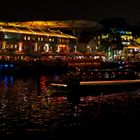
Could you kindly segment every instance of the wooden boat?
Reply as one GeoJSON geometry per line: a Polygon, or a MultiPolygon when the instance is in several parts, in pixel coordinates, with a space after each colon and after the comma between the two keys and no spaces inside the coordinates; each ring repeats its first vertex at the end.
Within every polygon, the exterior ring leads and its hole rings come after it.
{"type": "Polygon", "coordinates": [[[92,95],[107,94],[116,92],[129,91],[135,90],[139,88],[140,88],[140,79],[136,79],[134,80],[117,80],[101,81],[81,81],[80,80],[78,88],[77,86],[72,87],[68,85],[65,83],[50,83],[50,86],[53,87],[53,95],[57,95],[62,96],[60,95],[74,94],[72,95],[77,94],[81,96],[89,95],[94,94],[92,95]]]}
{"type": "Polygon", "coordinates": [[[126,85],[131,84],[133,84],[140,83],[140,79],[134,79],[136,80],[131,79],[133,80],[116,80],[102,81],[80,81],[80,85],[83,86],[90,86],[103,85],[111,85],[109,86],[114,85],[123,85],[128,84],[126,85]]]}

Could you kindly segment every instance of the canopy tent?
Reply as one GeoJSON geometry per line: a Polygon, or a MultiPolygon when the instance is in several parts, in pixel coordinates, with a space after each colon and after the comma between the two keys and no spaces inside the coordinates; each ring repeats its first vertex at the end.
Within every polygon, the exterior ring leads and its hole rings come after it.
{"type": "Polygon", "coordinates": [[[83,20],[64,20],[60,21],[33,21],[17,22],[11,22],[10,24],[22,25],[31,27],[35,27],[44,28],[42,29],[51,28],[49,29],[54,28],[52,29],[57,28],[79,28],[77,29],[93,28],[97,29],[102,28],[102,25],[97,22],[93,21],[83,20]]]}
{"type": "Polygon", "coordinates": [[[1,32],[5,32],[20,33],[29,34],[40,35],[47,36],[45,35],[50,36],[56,36],[64,38],[71,38],[75,39],[77,38],[73,36],[68,34],[64,34],[64,33],[58,30],[57,31],[55,30],[42,28],[38,28],[37,26],[32,27],[34,26],[28,26],[25,24],[18,24],[14,22],[7,22],[9,23],[5,22],[0,22],[0,30],[1,32]]]}

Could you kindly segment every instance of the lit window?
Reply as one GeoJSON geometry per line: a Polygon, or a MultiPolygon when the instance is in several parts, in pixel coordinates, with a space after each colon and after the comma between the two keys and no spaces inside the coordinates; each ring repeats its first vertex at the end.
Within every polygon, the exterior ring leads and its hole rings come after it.
{"type": "Polygon", "coordinates": [[[30,36],[28,36],[27,40],[30,40],[30,36]]]}
{"type": "Polygon", "coordinates": [[[41,37],[41,41],[43,41],[43,37],[41,37]]]}
{"type": "Polygon", "coordinates": [[[8,39],[8,36],[6,35],[3,37],[6,39],[8,39]]]}
{"type": "Polygon", "coordinates": [[[26,38],[28,37],[24,36],[24,40],[26,40],[26,38]]]}

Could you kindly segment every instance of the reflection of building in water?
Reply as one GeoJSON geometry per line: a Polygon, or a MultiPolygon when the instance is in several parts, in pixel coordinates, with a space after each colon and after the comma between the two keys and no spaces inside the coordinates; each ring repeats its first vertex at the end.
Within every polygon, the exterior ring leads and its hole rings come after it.
{"type": "Polygon", "coordinates": [[[30,78],[26,77],[21,79],[19,78],[20,79],[14,78],[14,83],[12,87],[13,87],[14,91],[18,92],[16,93],[25,94],[29,94],[29,96],[37,96],[38,95],[38,91],[37,80],[36,78],[30,78]]]}
{"type": "Polygon", "coordinates": [[[45,76],[41,76],[40,79],[40,85],[41,95],[46,95],[47,86],[46,85],[46,77],[45,76]]]}
{"type": "Polygon", "coordinates": [[[0,84],[4,84],[5,88],[6,87],[9,85],[13,85],[14,83],[14,77],[11,75],[0,75],[0,84]]]}

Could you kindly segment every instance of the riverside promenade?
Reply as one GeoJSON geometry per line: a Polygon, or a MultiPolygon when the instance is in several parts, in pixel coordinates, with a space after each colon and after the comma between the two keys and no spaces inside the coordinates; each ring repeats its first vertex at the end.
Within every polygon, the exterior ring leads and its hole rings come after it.
{"type": "Polygon", "coordinates": [[[86,59],[72,59],[72,57],[69,58],[69,56],[61,56],[61,54],[58,58],[58,56],[24,56],[24,58],[23,59],[19,58],[15,58],[20,56],[12,57],[5,57],[7,58],[2,57],[0,60],[0,73],[12,74],[15,73],[21,73],[27,71],[27,73],[37,72],[37,73],[41,71],[41,72],[45,71],[55,73],[63,73],[71,71],[75,71],[80,70],[81,74],[88,71],[89,72],[100,72],[104,70],[108,71],[109,70],[119,71],[126,70],[130,70],[138,72],[140,72],[140,62],[132,62],[114,61],[106,61],[90,59],[84,58],[86,59]]]}

